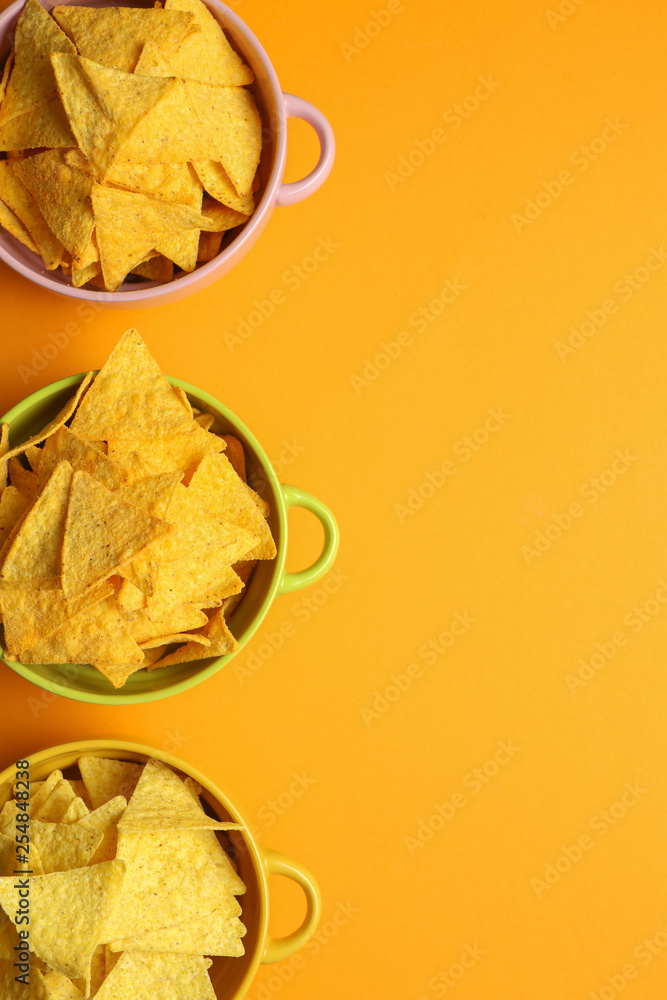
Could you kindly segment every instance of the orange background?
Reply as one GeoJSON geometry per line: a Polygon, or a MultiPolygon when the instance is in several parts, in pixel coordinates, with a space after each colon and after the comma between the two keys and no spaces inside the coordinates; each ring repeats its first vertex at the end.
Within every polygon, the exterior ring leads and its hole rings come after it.
{"type": "MultiPolygon", "coordinates": [[[[108,310],[86,322],[73,302],[42,291],[0,265],[2,409],[59,377],[100,365],[126,326],[138,327],[163,369],[211,392],[239,415],[262,442],[282,478],[317,494],[339,517],[342,543],[333,584],[276,600],[261,632],[230,666],[201,686],[169,700],[120,710],[43,699],[40,692],[3,667],[1,763],[48,745],[86,737],[127,737],[170,749],[230,790],[267,843],[303,862],[319,877],[325,900],[322,937],[303,952],[304,963],[261,969],[251,1000],[357,997],[398,1000],[446,997],[507,1000],[657,1000],[667,984],[665,725],[667,606],[664,317],[667,292],[664,49],[667,12],[656,0],[470,0],[466,5],[349,0],[323,8],[297,0],[279,4],[244,0],[234,6],[268,48],[283,88],[311,100],[331,118],[339,154],[329,182],[306,203],[277,211],[256,248],[220,283],[176,305],[125,313],[108,310]],[[286,299],[240,346],[226,336],[277,288],[286,299]],[[26,377],[35,357],[72,320],[81,330],[42,370],[26,377]],[[323,239],[330,254],[297,288],[293,273],[323,239]],[[287,621],[296,631],[276,652],[267,644],[287,621]],[[309,786],[296,796],[295,773],[309,786]]],[[[304,566],[319,550],[321,530],[308,514],[291,517],[290,568],[304,566]]],[[[304,912],[299,889],[275,879],[273,932],[288,933],[304,912]]],[[[317,144],[305,124],[290,124],[288,180],[304,174],[314,161],[317,144]]]]}

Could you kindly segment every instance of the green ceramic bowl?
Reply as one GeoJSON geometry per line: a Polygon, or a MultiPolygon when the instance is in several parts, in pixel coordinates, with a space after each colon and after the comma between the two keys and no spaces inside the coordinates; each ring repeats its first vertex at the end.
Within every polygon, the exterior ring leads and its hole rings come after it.
{"type": "MultiPolygon", "coordinates": [[[[265,453],[256,439],[236,416],[213,397],[181,380],[170,378],[171,383],[184,389],[193,406],[215,415],[212,431],[235,434],[244,445],[249,482],[270,504],[269,522],[277,548],[276,559],[258,563],[244,597],[227,623],[242,649],[247,644],[260,625],[276,595],[290,593],[317,582],[332,567],[338,548],[338,528],[333,515],[325,505],[307,492],[279,482],[265,453]],[[291,507],[301,507],[310,511],[321,521],[325,536],[322,552],[313,565],[297,574],[285,571],[288,535],[286,514],[291,507]]],[[[123,688],[115,689],[94,667],[67,665],[26,665],[5,660],[6,664],[23,677],[50,692],[76,700],[97,704],[122,705],[148,702],[179,693],[206,679],[238,654],[228,654],[222,657],[175,665],[151,672],[143,670],[131,675],[123,688]]],[[[63,379],[37,391],[10,410],[1,420],[9,424],[11,445],[25,440],[40,430],[65,404],[83,378],[82,374],[63,379]]]]}
{"type": "MultiPolygon", "coordinates": [[[[238,871],[246,886],[246,893],[239,897],[243,912],[241,917],[248,931],[244,939],[245,955],[239,958],[215,958],[209,973],[218,1000],[243,1000],[260,965],[285,960],[303,946],[312,935],[317,925],[321,908],[320,892],[314,877],[299,863],[257,843],[231,797],[193,767],[168,753],[145,745],[109,739],[101,740],[88,740],[56,746],[28,756],[32,782],[42,780],[55,769],[60,769],[66,775],[84,754],[119,760],[143,763],[153,756],[202,785],[202,797],[214,815],[224,821],[229,820],[243,825],[243,831],[232,831],[227,835],[238,866],[238,871]],[[302,889],[306,898],[306,912],[300,927],[286,937],[277,939],[269,934],[270,893],[268,880],[270,875],[282,875],[295,881],[302,889]]],[[[16,769],[15,763],[0,774],[0,808],[11,798],[16,769]]]]}

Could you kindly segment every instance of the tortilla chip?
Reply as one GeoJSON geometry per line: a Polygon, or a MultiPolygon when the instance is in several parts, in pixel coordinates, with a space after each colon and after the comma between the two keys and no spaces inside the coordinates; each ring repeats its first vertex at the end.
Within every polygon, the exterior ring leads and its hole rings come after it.
{"type": "Polygon", "coordinates": [[[42,978],[42,981],[47,991],[47,996],[48,1000],[83,1000],[83,995],[79,989],[69,979],[53,969],[50,969],[45,973],[37,971],[36,975],[42,978]]]}
{"type": "Polygon", "coordinates": [[[63,150],[52,149],[26,159],[15,165],[14,170],[34,197],[46,222],[59,241],[74,258],[78,258],[85,251],[91,240],[92,232],[95,224],[90,200],[93,179],[65,163],[63,150]]]}
{"type": "Polygon", "coordinates": [[[226,443],[226,455],[236,475],[247,484],[247,478],[245,456],[245,452],[241,441],[236,437],[232,435],[223,435],[223,438],[226,443]]]}
{"type": "Polygon", "coordinates": [[[31,251],[38,253],[37,248],[28,231],[18,217],[4,202],[0,201],[0,225],[5,229],[31,251]]]}
{"type": "Polygon", "coordinates": [[[60,98],[56,97],[47,103],[12,119],[0,126],[0,150],[14,151],[44,147],[52,148],[74,146],[76,141],[69,126],[68,120],[60,98]]]}
{"type": "Polygon", "coordinates": [[[107,68],[80,56],[56,53],[51,59],[60,96],[73,132],[79,147],[91,164],[98,179],[104,179],[117,155],[135,127],[155,105],[157,101],[176,85],[176,81],[144,77],[107,68]]]}
{"type": "Polygon", "coordinates": [[[143,770],[143,765],[100,757],[92,756],[79,757],[78,765],[94,811],[117,796],[122,796],[129,801],[143,770]]]}
{"type": "Polygon", "coordinates": [[[206,157],[193,157],[193,163],[204,158],[220,162],[239,196],[244,197],[250,192],[260,157],[262,141],[262,123],[252,93],[239,87],[210,86],[205,83],[187,81],[184,85],[190,106],[200,122],[204,133],[209,139],[211,153],[206,157]]]}
{"type": "Polygon", "coordinates": [[[60,780],[63,778],[62,772],[58,769],[50,773],[35,794],[31,796],[30,802],[27,810],[31,816],[42,807],[41,806],[46,800],[60,780]]]}
{"type": "Polygon", "coordinates": [[[108,921],[100,941],[105,943],[142,934],[164,927],[184,924],[213,911],[218,906],[225,889],[217,868],[210,860],[192,833],[182,828],[156,831],[124,832],[119,828],[117,857],[125,862],[127,871],[115,910],[108,921]]]}
{"type": "Polygon", "coordinates": [[[76,824],[80,819],[84,818],[90,814],[89,810],[83,799],[79,796],[75,796],[69,804],[60,822],[64,824],[76,824]]]}
{"type": "Polygon", "coordinates": [[[176,954],[241,957],[245,952],[241,939],[246,933],[246,928],[238,918],[241,909],[233,898],[226,906],[222,904],[207,915],[196,919],[187,924],[158,930],[145,935],[112,942],[111,946],[114,950],[130,953],[154,953],[167,952],[176,954]]]}
{"type": "Polygon", "coordinates": [[[217,820],[208,816],[193,799],[185,784],[172,769],[160,761],[151,758],[147,763],[119,825],[119,834],[153,830],[221,830],[240,829],[238,824],[217,820]]]}
{"type": "Polygon", "coordinates": [[[56,6],[52,12],[55,19],[67,35],[75,44],[79,54],[105,67],[133,73],[145,44],[150,40],[167,54],[175,52],[185,37],[196,28],[191,15],[177,10],[167,13],[149,9],[131,8],[96,8],[71,6],[56,6]]]}
{"type": "Polygon", "coordinates": [[[83,394],[87,389],[94,374],[90,372],[84,376],[75,393],[68,401],[55,418],[51,421],[38,433],[8,453],[6,458],[23,453],[29,446],[39,444],[44,441],[68,421],[75,411],[83,394]]]}
{"type": "Polygon", "coordinates": [[[82,287],[94,279],[101,274],[101,263],[94,263],[81,268],[74,263],[72,267],[72,282],[74,287],[82,287]]]}
{"type": "Polygon", "coordinates": [[[239,196],[235,188],[221,163],[210,160],[194,161],[193,166],[206,192],[217,201],[235,211],[245,216],[249,216],[253,214],[255,206],[252,191],[247,192],[243,197],[239,196]]]}
{"type": "Polygon", "coordinates": [[[127,473],[119,467],[94,445],[80,437],[64,425],[54,434],[49,437],[44,445],[39,472],[39,481],[41,485],[61,461],[67,461],[74,471],[85,471],[94,477],[110,490],[117,490],[127,482],[127,473]]]}
{"type": "Polygon", "coordinates": [[[254,75],[229,44],[221,27],[205,5],[198,0],[166,0],[165,11],[182,11],[191,13],[200,31],[185,38],[180,47],[169,59],[169,64],[176,75],[185,80],[196,80],[209,84],[240,87],[254,82],[254,75]]]}
{"type": "Polygon", "coordinates": [[[202,209],[202,214],[210,223],[212,228],[215,227],[215,232],[224,232],[244,224],[247,222],[248,217],[237,212],[226,206],[208,199],[202,209]]]}
{"type": "MultiPolygon", "coordinates": [[[[131,634],[137,643],[142,646],[146,643],[159,637],[178,632],[188,632],[200,628],[207,623],[207,616],[192,604],[187,603],[179,607],[165,608],[159,610],[153,605],[150,609],[139,610],[125,614],[124,619],[131,634]]],[[[174,642],[180,641],[174,638],[174,642]]]]}
{"type": "Polygon", "coordinates": [[[197,260],[201,262],[209,261],[214,259],[220,251],[223,236],[222,232],[216,233],[200,232],[197,260]]]}
{"type": "Polygon", "coordinates": [[[130,272],[145,278],[150,281],[155,281],[164,283],[172,280],[174,275],[174,266],[172,260],[164,256],[160,255],[150,260],[140,263],[130,272]]]}
{"type": "Polygon", "coordinates": [[[97,1000],[147,1000],[158,997],[162,1000],[217,1000],[207,970],[206,959],[200,955],[152,954],[125,954],[121,956],[96,995],[97,1000]]]}
{"type": "Polygon", "coordinates": [[[71,466],[66,462],[61,462],[51,475],[40,495],[25,517],[11,543],[2,565],[1,575],[6,582],[16,585],[37,587],[43,580],[57,580],[61,573],[61,556],[72,474],[71,466]]]}
{"type": "Polygon", "coordinates": [[[217,454],[223,450],[225,445],[222,439],[205,431],[192,420],[186,432],[167,437],[154,438],[125,437],[111,441],[109,447],[110,457],[120,465],[127,465],[130,453],[135,452],[156,469],[165,473],[177,470],[182,473],[201,462],[206,455],[217,454]]]}
{"type": "Polygon", "coordinates": [[[58,267],[64,249],[47,224],[34,197],[16,174],[17,165],[13,164],[6,160],[0,160],[0,198],[18,217],[28,231],[42,258],[47,269],[52,270],[58,267]]]}
{"type": "Polygon", "coordinates": [[[75,616],[59,629],[21,654],[21,662],[28,664],[61,663],[81,664],[112,663],[133,663],[139,666],[143,661],[143,654],[129,633],[118,611],[114,598],[107,598],[75,616]]]}
{"type": "Polygon", "coordinates": [[[84,867],[90,863],[103,838],[102,833],[94,829],[85,828],[76,824],[72,825],[59,822],[43,822],[30,819],[30,836],[39,851],[45,873],[62,872],[84,867]]]}
{"type": "MultiPolygon", "coordinates": [[[[30,941],[32,951],[50,966],[69,978],[85,980],[89,979],[92,956],[109,913],[120,894],[125,867],[122,861],[116,860],[91,867],[37,876],[30,880],[30,941]]],[[[0,878],[0,904],[12,919],[19,909],[19,889],[14,886],[16,878],[0,878]]]]}
{"type": "Polygon", "coordinates": [[[57,783],[49,795],[42,804],[38,810],[34,811],[31,816],[31,822],[36,821],[48,822],[55,824],[59,823],[67,808],[70,802],[75,798],[75,794],[68,780],[62,777],[57,783]]]}
{"type": "Polygon", "coordinates": [[[0,592],[0,605],[2,605],[6,647],[13,653],[18,654],[55,632],[69,620],[95,604],[111,596],[114,592],[113,586],[107,582],[79,597],[67,599],[60,589],[50,590],[5,590],[0,592]]]}
{"type": "Polygon", "coordinates": [[[276,548],[267,522],[256,505],[250,497],[248,488],[238,476],[225,454],[205,456],[193,475],[187,488],[196,492],[200,502],[208,512],[219,517],[229,524],[237,525],[257,537],[257,545],[242,557],[247,560],[275,558],[276,548]]]}
{"type": "Polygon", "coordinates": [[[192,640],[172,653],[167,655],[148,668],[150,670],[190,661],[211,657],[219,657],[235,651],[239,648],[237,641],[227,627],[222,609],[219,609],[211,618],[207,624],[198,632],[210,640],[210,646],[202,648],[199,644],[192,640]]]}
{"type": "Polygon", "coordinates": [[[75,53],[74,46],[43,7],[34,0],[27,0],[17,23],[15,35],[15,62],[0,112],[0,125],[53,100],[57,96],[55,81],[50,60],[54,52],[75,53]]]}
{"type": "Polygon", "coordinates": [[[78,824],[81,827],[99,834],[101,841],[90,862],[91,864],[114,859],[117,852],[118,822],[127,808],[127,800],[123,795],[118,794],[81,819],[78,824]]]}
{"type": "Polygon", "coordinates": [[[0,79],[0,121],[2,118],[2,103],[4,100],[7,89],[9,78],[13,68],[14,62],[14,50],[12,49],[6,59],[0,79]]]}
{"type": "Polygon", "coordinates": [[[25,498],[30,505],[36,497],[38,486],[38,480],[36,474],[26,468],[18,458],[13,457],[8,460],[7,464],[9,475],[10,483],[25,498]]]}
{"type": "Polygon", "coordinates": [[[20,493],[16,487],[10,485],[4,489],[0,495],[0,544],[7,538],[26,510],[28,506],[28,500],[20,493]]]}
{"type": "Polygon", "coordinates": [[[168,524],[122,501],[87,472],[74,472],[62,550],[62,590],[68,597],[75,596],[102,582],[130,560],[155,539],[167,535],[171,529],[168,524]]]}

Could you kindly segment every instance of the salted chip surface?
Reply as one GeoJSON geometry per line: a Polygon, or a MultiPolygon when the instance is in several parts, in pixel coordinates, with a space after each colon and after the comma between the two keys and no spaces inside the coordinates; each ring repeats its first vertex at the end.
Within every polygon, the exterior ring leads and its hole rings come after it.
{"type": "Polygon", "coordinates": [[[201,160],[193,163],[194,169],[208,194],[222,204],[245,216],[250,216],[254,211],[254,201],[252,191],[248,191],[243,197],[239,195],[221,163],[210,160],[201,160]]]}
{"type": "Polygon", "coordinates": [[[96,995],[97,1000],[154,1000],[158,997],[163,1000],[217,1000],[209,977],[205,957],[198,955],[155,954],[123,954],[96,995]]]}
{"type": "Polygon", "coordinates": [[[128,806],[119,824],[120,833],[165,829],[198,830],[202,829],[217,830],[241,829],[237,824],[217,820],[208,816],[195,802],[184,783],[168,766],[157,760],[150,760],[146,765],[128,806]]]}
{"type": "MultiPolygon", "coordinates": [[[[30,881],[30,941],[32,951],[50,966],[69,978],[86,981],[89,977],[92,957],[103,926],[120,893],[125,869],[123,862],[118,859],[95,866],[33,877],[30,881]]],[[[0,878],[0,904],[14,922],[19,909],[19,888],[15,887],[16,877],[0,878]]]]}
{"type": "Polygon", "coordinates": [[[59,823],[71,800],[75,798],[75,794],[70,783],[67,779],[61,778],[38,810],[34,811],[31,817],[31,823],[34,821],[40,821],[52,823],[59,823]]]}
{"type": "Polygon", "coordinates": [[[115,7],[107,8],[94,8],[69,5],[55,7],[52,12],[55,19],[66,34],[75,44],[79,54],[103,66],[133,73],[145,44],[150,41],[155,44],[167,55],[176,51],[185,37],[196,28],[192,15],[184,11],[176,10],[169,12],[163,10],[115,7]]]}
{"type": "Polygon", "coordinates": [[[143,662],[143,653],[127,630],[113,598],[107,598],[72,618],[51,635],[25,650],[21,653],[21,662],[31,664],[71,663],[80,665],[102,663],[133,663],[139,667],[143,662]]]}
{"type": "Polygon", "coordinates": [[[84,251],[90,242],[95,222],[90,201],[93,178],[67,165],[63,150],[53,149],[24,159],[15,165],[14,170],[34,197],[46,222],[59,241],[72,256],[78,258],[84,251]]]}
{"type": "Polygon", "coordinates": [[[60,822],[42,822],[31,819],[30,826],[31,842],[37,846],[45,873],[62,872],[84,867],[91,863],[93,857],[103,838],[101,831],[82,827],[76,824],[67,824],[60,822]]]}
{"type": "Polygon", "coordinates": [[[222,607],[213,614],[206,625],[199,630],[201,635],[209,639],[210,645],[204,649],[197,643],[191,640],[186,644],[159,660],[148,668],[150,670],[199,659],[211,656],[223,656],[238,649],[238,643],[228,628],[225,619],[222,607]]]}
{"type": "Polygon", "coordinates": [[[106,579],[154,540],[167,534],[171,530],[170,525],[123,501],[86,472],[74,472],[73,476],[62,550],[62,588],[66,596],[75,596],[106,579]]]}
{"type": "Polygon", "coordinates": [[[37,253],[37,248],[28,231],[19,218],[4,202],[0,201],[0,225],[4,228],[30,250],[37,253]]]}
{"type": "Polygon", "coordinates": [[[188,36],[173,55],[169,57],[169,64],[174,73],[182,79],[190,79],[220,86],[243,86],[253,82],[254,76],[251,69],[243,63],[241,58],[232,48],[219,24],[201,0],[166,0],[164,12],[190,12],[200,30],[188,36]]]}
{"type": "Polygon", "coordinates": [[[67,117],[60,98],[57,97],[0,125],[0,150],[9,151],[18,151],[42,147],[59,148],[73,146],[76,141],[70,129],[67,117]]]}
{"type": "Polygon", "coordinates": [[[78,765],[94,811],[104,804],[121,795],[125,800],[129,800],[143,771],[143,765],[129,762],[94,756],[79,757],[78,765]]]}
{"type": "Polygon", "coordinates": [[[12,652],[18,654],[45,638],[51,635],[69,620],[88,608],[112,595],[114,591],[113,585],[106,582],[80,597],[67,599],[60,589],[48,590],[37,590],[15,589],[0,591],[0,605],[2,607],[6,646],[12,652]]]}
{"type": "Polygon", "coordinates": [[[142,119],[175,84],[174,80],[140,76],[104,67],[88,59],[75,55],[57,53],[51,58],[60,97],[79,147],[91,164],[99,179],[103,179],[133,130],[142,119]]]}
{"type": "Polygon", "coordinates": [[[195,159],[210,159],[221,163],[239,196],[245,196],[250,192],[260,158],[262,141],[262,122],[252,93],[242,88],[215,86],[190,80],[184,84],[188,101],[210,141],[211,154],[195,159]]]}
{"type": "Polygon", "coordinates": [[[42,6],[35,0],[27,0],[17,23],[15,37],[15,59],[14,66],[0,110],[0,125],[56,98],[56,86],[50,60],[54,52],[75,53],[75,47],[42,6]]]}
{"type": "Polygon", "coordinates": [[[248,488],[235,471],[225,454],[207,456],[202,460],[192,477],[188,488],[194,491],[199,501],[208,512],[244,529],[256,536],[257,545],[243,557],[248,560],[259,559],[272,559],[276,554],[276,548],[267,522],[249,494],[248,488]]]}
{"type": "Polygon", "coordinates": [[[136,330],[130,328],[123,336],[103,366],[74,417],[71,429],[81,437],[93,441],[106,440],[128,436],[161,437],[184,432],[189,428],[191,421],[174,390],[147,349],[146,344],[136,330]]]}
{"type": "Polygon", "coordinates": [[[238,917],[242,909],[232,897],[209,914],[184,925],[161,929],[142,936],[124,939],[110,944],[115,951],[134,953],[141,952],[169,952],[173,953],[239,957],[245,953],[242,938],[246,932],[246,928],[238,917]]]}
{"type": "Polygon", "coordinates": [[[52,969],[44,973],[37,971],[37,976],[41,978],[46,991],[47,1000],[83,1000],[83,995],[79,989],[66,977],[52,969]]]}
{"type": "Polygon", "coordinates": [[[132,452],[136,453],[158,471],[165,472],[176,470],[183,472],[200,463],[206,455],[220,453],[225,447],[224,441],[216,435],[208,433],[192,419],[186,432],[158,438],[134,437],[116,437],[109,444],[109,456],[121,466],[127,466],[132,452]]]}
{"type": "Polygon", "coordinates": [[[7,453],[6,458],[23,453],[28,447],[42,443],[69,420],[74,413],[82,396],[89,386],[94,373],[89,372],[83,378],[75,393],[65,405],[55,418],[46,425],[43,430],[7,453]]]}
{"type": "Polygon", "coordinates": [[[61,557],[72,474],[71,466],[66,462],[61,462],[54,471],[34,505],[27,513],[11,543],[2,566],[2,579],[11,584],[37,587],[41,581],[56,581],[61,573],[61,557]]]}
{"type": "Polygon", "coordinates": [[[123,795],[119,794],[105,802],[79,820],[78,825],[83,828],[100,835],[100,841],[90,863],[95,864],[102,861],[115,859],[117,849],[118,823],[127,807],[127,800],[123,795]]]}
{"type": "Polygon", "coordinates": [[[128,474],[113,463],[99,448],[75,434],[64,425],[45,442],[39,468],[39,481],[41,485],[60,461],[68,461],[74,471],[85,471],[100,481],[110,490],[117,490],[127,482],[128,474]]]}
{"type": "Polygon", "coordinates": [[[46,268],[51,271],[56,268],[62,259],[63,247],[49,227],[39,209],[37,201],[16,173],[16,165],[8,160],[0,160],[0,198],[22,222],[42,257],[46,268]]]}
{"type": "Polygon", "coordinates": [[[120,893],[117,906],[106,925],[101,940],[106,943],[123,938],[144,934],[162,927],[182,925],[213,911],[218,905],[226,890],[217,868],[210,860],[192,832],[185,830],[164,830],[132,833],[119,832],[117,857],[126,862],[127,875],[120,893]]]}

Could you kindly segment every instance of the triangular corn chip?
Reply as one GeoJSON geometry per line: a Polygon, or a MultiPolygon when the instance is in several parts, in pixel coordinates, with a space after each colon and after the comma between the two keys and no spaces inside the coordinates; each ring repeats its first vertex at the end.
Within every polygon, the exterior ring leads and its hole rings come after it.
{"type": "Polygon", "coordinates": [[[207,971],[206,959],[202,955],[140,954],[122,954],[96,995],[97,1000],[157,1000],[205,1000],[216,1000],[216,996],[207,971]]]}
{"type": "Polygon", "coordinates": [[[18,655],[24,650],[53,634],[70,619],[99,602],[111,596],[115,590],[112,585],[107,582],[81,596],[67,599],[60,589],[44,590],[8,589],[0,592],[0,604],[2,608],[6,645],[9,651],[18,655]]]}
{"type": "Polygon", "coordinates": [[[6,160],[0,160],[0,198],[18,217],[28,231],[42,258],[47,269],[52,270],[59,266],[64,248],[49,227],[40,211],[36,200],[17,175],[15,165],[6,160]]]}
{"type": "Polygon", "coordinates": [[[225,449],[225,443],[221,438],[205,431],[192,420],[186,432],[170,436],[148,438],[132,437],[117,437],[109,443],[109,455],[119,465],[127,467],[131,453],[135,452],[158,471],[166,473],[175,470],[183,472],[200,463],[207,455],[217,454],[225,449]]]}
{"type": "Polygon", "coordinates": [[[183,924],[213,911],[219,904],[225,889],[217,868],[210,860],[194,835],[186,830],[166,830],[125,833],[119,830],[117,857],[126,863],[127,873],[116,907],[109,919],[100,940],[105,943],[141,934],[164,927],[183,924]]]}
{"type": "Polygon", "coordinates": [[[206,83],[221,86],[242,86],[253,82],[255,76],[229,44],[219,24],[201,0],[166,0],[165,12],[185,11],[190,12],[201,30],[188,36],[175,54],[170,56],[169,63],[175,74],[182,79],[196,80],[206,83]]]}
{"type": "MultiPolygon", "coordinates": [[[[33,877],[30,881],[30,943],[32,951],[50,966],[69,978],[87,980],[90,975],[90,964],[102,928],[120,893],[125,867],[120,859],[91,867],[33,877]]],[[[20,887],[15,886],[16,878],[0,878],[0,904],[12,920],[19,915],[20,887]]]]}
{"type": "Polygon", "coordinates": [[[39,821],[53,823],[58,823],[62,818],[70,802],[76,797],[71,785],[67,779],[62,778],[57,783],[50,794],[37,811],[34,811],[31,817],[31,821],[39,821]]]}
{"type": "Polygon", "coordinates": [[[37,587],[41,581],[58,579],[62,570],[61,558],[72,472],[70,464],[62,461],[52,474],[39,497],[25,517],[12,541],[2,566],[1,576],[9,584],[37,587]]]}
{"type": "Polygon", "coordinates": [[[208,816],[197,804],[183,782],[170,767],[155,759],[148,761],[126,810],[118,825],[120,834],[140,831],[172,829],[187,830],[221,830],[240,829],[239,825],[226,821],[219,821],[208,816]]]}
{"type": "Polygon", "coordinates": [[[219,657],[238,650],[238,643],[227,627],[222,608],[211,617],[208,623],[199,630],[200,634],[209,639],[210,646],[203,648],[191,639],[187,644],[167,655],[148,668],[150,670],[181,663],[215,656],[219,657]]]}
{"type": "Polygon", "coordinates": [[[167,54],[175,52],[187,34],[193,31],[194,23],[192,16],[187,13],[176,10],[169,12],[150,9],[115,7],[101,9],[68,5],[54,7],[53,16],[63,30],[75,44],[79,54],[103,66],[133,73],[144,45],[150,40],[167,54]]]}
{"type": "Polygon", "coordinates": [[[83,394],[87,389],[93,377],[92,372],[88,372],[83,378],[76,391],[56,417],[45,426],[43,430],[9,452],[7,458],[23,453],[29,446],[39,444],[44,441],[68,421],[75,411],[83,394]]]}
{"type": "Polygon", "coordinates": [[[74,433],[68,428],[63,426],[45,442],[39,473],[39,483],[43,483],[48,476],[60,461],[68,461],[74,471],[85,471],[97,479],[110,490],[117,490],[127,482],[127,473],[121,469],[97,447],[74,433]]]}
{"type": "Polygon", "coordinates": [[[276,548],[267,522],[256,505],[250,497],[248,488],[238,476],[225,454],[206,456],[202,461],[191,478],[188,489],[195,491],[203,507],[211,514],[218,516],[227,523],[238,525],[257,537],[257,545],[243,557],[247,560],[262,559],[273,559],[276,554],[276,548]]]}
{"type": "Polygon", "coordinates": [[[77,259],[90,243],[94,222],[90,196],[93,182],[91,177],[66,165],[63,150],[53,149],[30,157],[15,165],[14,170],[34,197],[49,227],[68,252],[77,259]]]}
{"type": "Polygon", "coordinates": [[[245,952],[241,939],[246,934],[246,928],[238,918],[241,909],[232,897],[207,915],[196,919],[187,924],[151,932],[145,935],[110,943],[113,950],[131,953],[164,952],[192,955],[223,956],[241,957],[245,952]]]}
{"type": "Polygon", "coordinates": [[[74,418],[70,429],[85,439],[95,441],[127,436],[162,437],[180,433],[189,428],[191,421],[173,389],[150,354],[145,343],[135,329],[126,331],[97,376],[74,418]]]}
{"type": "Polygon", "coordinates": [[[0,125],[0,150],[11,151],[39,148],[39,147],[60,148],[75,145],[75,140],[70,128],[67,117],[60,98],[57,97],[0,125]]]}
{"type": "Polygon", "coordinates": [[[71,619],[63,627],[21,653],[21,662],[29,664],[71,663],[75,664],[118,663],[134,663],[138,666],[143,663],[143,654],[129,633],[119,613],[114,598],[107,598],[71,619]]]}
{"type": "Polygon", "coordinates": [[[31,111],[56,97],[56,87],[50,59],[53,52],[74,53],[76,48],[37,0],[27,0],[17,23],[15,39],[15,63],[0,112],[0,127],[9,120],[31,111]]]}
{"type": "Polygon", "coordinates": [[[116,855],[118,831],[118,823],[128,805],[124,796],[119,794],[102,804],[79,821],[78,826],[100,834],[100,843],[90,863],[95,864],[102,861],[112,860],[116,855]]]}
{"type": "Polygon", "coordinates": [[[94,811],[98,810],[100,806],[119,796],[123,796],[125,800],[129,800],[143,771],[143,765],[107,758],[92,756],[79,757],[78,765],[94,811]]]}
{"type": "Polygon", "coordinates": [[[18,217],[4,202],[0,201],[0,225],[30,250],[37,253],[37,248],[28,231],[18,217]]]}
{"type": "Polygon", "coordinates": [[[169,525],[122,501],[87,472],[74,472],[62,551],[62,588],[66,596],[75,596],[102,582],[154,540],[170,532],[169,525]]]}
{"type": "Polygon", "coordinates": [[[194,162],[200,159],[208,159],[220,162],[239,196],[244,197],[250,192],[260,157],[262,141],[262,122],[251,92],[238,87],[211,86],[205,83],[186,81],[184,85],[190,106],[200,122],[205,134],[209,137],[211,153],[204,157],[194,157],[194,162]]]}
{"type": "Polygon", "coordinates": [[[254,211],[254,200],[251,190],[242,197],[238,195],[235,188],[221,163],[210,160],[194,161],[193,166],[206,192],[220,203],[246,216],[250,216],[254,211]]]}
{"type": "Polygon", "coordinates": [[[84,867],[90,863],[103,838],[102,833],[95,829],[58,822],[44,822],[31,819],[30,826],[31,842],[37,846],[45,873],[62,872],[84,867]]]}
{"type": "Polygon", "coordinates": [[[81,150],[90,162],[99,178],[103,179],[134,128],[165,93],[172,89],[176,81],[145,77],[137,77],[133,74],[106,68],[79,56],[55,53],[52,60],[59,93],[74,135],[81,150]]]}

